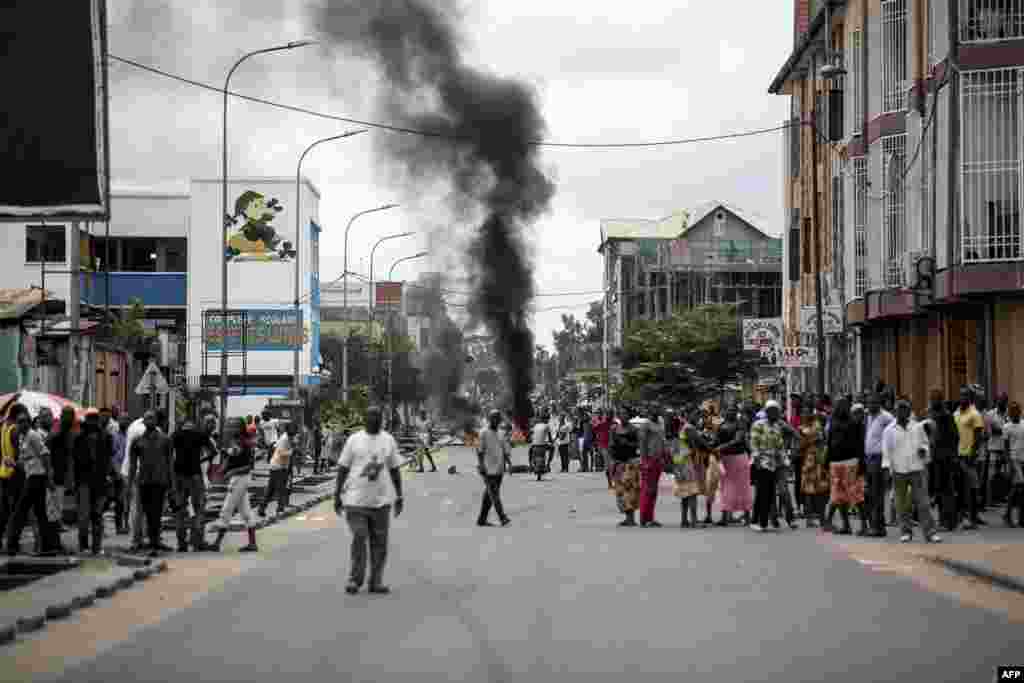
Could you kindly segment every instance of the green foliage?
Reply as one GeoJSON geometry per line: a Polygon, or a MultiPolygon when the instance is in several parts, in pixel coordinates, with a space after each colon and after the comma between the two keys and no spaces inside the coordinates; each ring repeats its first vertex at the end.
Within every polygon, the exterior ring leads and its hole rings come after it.
{"type": "Polygon", "coordinates": [[[155,335],[144,328],[145,310],[143,301],[139,298],[132,298],[126,314],[120,319],[113,323],[112,330],[114,337],[123,344],[136,347],[141,346],[148,342],[155,335]]]}
{"type": "Polygon", "coordinates": [[[727,383],[738,381],[753,374],[760,360],[756,354],[743,351],[738,318],[734,305],[714,304],[679,310],[671,318],[661,321],[638,321],[629,328],[620,357],[624,370],[623,400],[655,401],[678,405],[721,390],[727,383]]]}

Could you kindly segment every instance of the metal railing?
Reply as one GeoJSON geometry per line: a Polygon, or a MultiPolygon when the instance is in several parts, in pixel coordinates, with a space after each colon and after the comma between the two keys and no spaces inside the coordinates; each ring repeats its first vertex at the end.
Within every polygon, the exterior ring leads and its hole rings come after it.
{"type": "Polygon", "coordinates": [[[962,140],[960,242],[962,263],[1016,260],[1022,259],[1020,215],[1021,211],[1022,153],[1022,87],[1024,79],[1019,68],[964,72],[961,101],[961,136],[962,140]]]}
{"type": "Polygon", "coordinates": [[[1024,38],[1024,0],[960,0],[960,40],[965,43],[985,43],[1011,39],[1024,38]]]}

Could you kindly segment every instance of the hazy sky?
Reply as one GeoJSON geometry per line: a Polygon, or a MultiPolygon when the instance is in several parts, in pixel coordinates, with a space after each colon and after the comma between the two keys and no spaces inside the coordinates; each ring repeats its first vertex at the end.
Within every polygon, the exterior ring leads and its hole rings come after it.
{"type": "MultiPolygon", "coordinates": [[[[646,0],[630,3],[601,0],[479,0],[463,3],[467,61],[497,74],[522,78],[536,87],[553,142],[622,142],[706,136],[779,125],[788,115],[787,98],[767,95],[767,86],[792,49],[792,1],[646,0]]],[[[545,148],[542,162],[558,186],[552,209],[530,232],[538,293],[600,291],[599,220],[616,217],[656,218],[707,199],[722,199],[761,215],[777,230],[783,222],[781,132],[753,138],[650,149],[590,150],[545,148]]],[[[333,279],[342,255],[342,232],[350,214],[396,200],[403,208],[361,219],[350,235],[350,264],[365,274],[370,246],[382,235],[417,229],[422,236],[386,243],[377,250],[377,276],[382,279],[393,260],[429,248],[432,259],[399,265],[395,279],[412,279],[423,270],[456,271],[459,241],[473,226],[448,226],[445,239],[427,239],[446,223],[443,196],[435,190],[407,187],[376,149],[373,133],[320,147],[305,160],[304,172],[321,190],[320,219],[325,229],[321,250],[321,279],[333,279]]],[[[214,4],[185,0],[108,0],[110,52],[218,86],[235,59],[246,51],[318,35],[309,5],[324,0],[219,0],[214,4]]],[[[146,184],[219,175],[221,103],[219,95],[112,62],[111,67],[111,158],[115,183],[146,184]]],[[[374,92],[383,85],[373,71],[324,45],[252,58],[233,77],[231,89],[336,115],[375,119],[374,92]]],[[[231,175],[293,176],[298,155],[309,142],[354,127],[236,100],[230,108],[231,175]]],[[[534,328],[538,342],[548,346],[562,313],[581,315],[599,294],[537,298],[537,311],[534,328]]]]}

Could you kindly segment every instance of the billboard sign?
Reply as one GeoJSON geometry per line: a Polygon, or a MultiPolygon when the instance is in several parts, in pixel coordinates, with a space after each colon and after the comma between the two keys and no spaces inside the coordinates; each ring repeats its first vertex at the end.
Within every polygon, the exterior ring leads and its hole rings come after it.
{"type": "Polygon", "coordinates": [[[783,324],[781,318],[743,318],[742,323],[742,337],[744,351],[763,352],[767,349],[781,347],[783,342],[783,324]]]}
{"type": "Polygon", "coordinates": [[[104,0],[39,0],[0,4],[0,26],[4,26],[4,48],[0,55],[0,70],[5,76],[4,124],[0,138],[6,168],[13,170],[0,185],[0,221],[51,220],[109,220],[109,170],[107,97],[106,8],[104,0]]]}
{"type": "Polygon", "coordinates": [[[818,366],[818,356],[816,347],[776,347],[764,354],[770,363],[779,367],[791,369],[796,368],[814,368],[818,366]]]}
{"type": "MultiPolygon", "coordinates": [[[[844,329],[844,324],[842,308],[839,306],[828,306],[823,308],[823,329],[825,335],[841,334],[844,329]]],[[[800,330],[802,334],[813,335],[817,335],[817,316],[816,307],[812,306],[802,306],[801,313],[800,330]]]]}
{"type": "Polygon", "coordinates": [[[204,312],[204,342],[208,351],[221,351],[226,337],[227,351],[293,351],[304,343],[305,331],[303,324],[301,310],[297,317],[295,309],[254,309],[239,311],[229,311],[226,318],[227,322],[225,334],[224,317],[219,309],[211,309],[204,312]],[[297,329],[301,331],[297,336],[297,329]]]}

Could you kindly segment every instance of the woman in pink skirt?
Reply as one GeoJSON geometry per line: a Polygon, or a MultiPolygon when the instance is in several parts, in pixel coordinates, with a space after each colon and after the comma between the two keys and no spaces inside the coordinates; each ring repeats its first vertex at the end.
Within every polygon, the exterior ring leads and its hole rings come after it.
{"type": "Polygon", "coordinates": [[[738,419],[738,409],[734,406],[730,406],[725,413],[725,419],[719,429],[719,445],[716,450],[723,472],[720,484],[720,496],[721,518],[717,526],[726,526],[733,522],[732,513],[744,513],[744,524],[749,523],[749,516],[753,503],[753,495],[750,483],[750,473],[751,463],[747,451],[747,436],[742,424],[738,419]]]}

